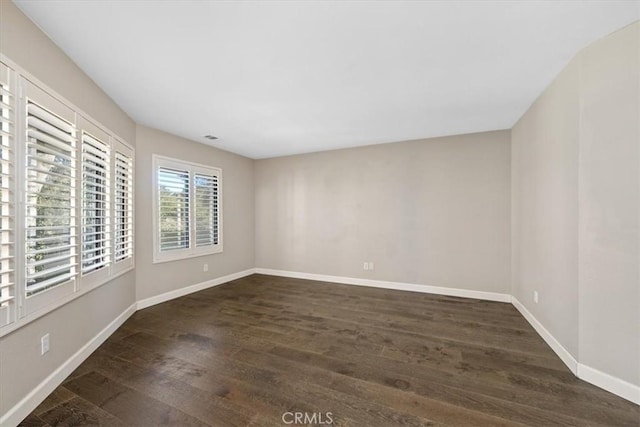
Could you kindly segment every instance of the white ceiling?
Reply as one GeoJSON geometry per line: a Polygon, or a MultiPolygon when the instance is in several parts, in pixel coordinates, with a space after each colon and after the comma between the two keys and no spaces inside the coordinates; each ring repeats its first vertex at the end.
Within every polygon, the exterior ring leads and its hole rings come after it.
{"type": "Polygon", "coordinates": [[[260,158],[411,139],[510,128],[575,53],[590,43],[640,18],[640,1],[506,1],[340,2],[334,1],[300,2],[127,1],[40,1],[16,0],[17,5],[57,43],[77,64],[137,122],[250,157],[260,158]],[[213,143],[203,138],[207,133],[221,138],[213,143]]]}

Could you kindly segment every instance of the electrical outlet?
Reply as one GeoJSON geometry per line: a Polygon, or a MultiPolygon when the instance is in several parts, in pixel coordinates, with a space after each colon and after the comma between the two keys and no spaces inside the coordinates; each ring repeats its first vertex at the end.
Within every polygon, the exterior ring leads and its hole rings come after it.
{"type": "Polygon", "coordinates": [[[369,270],[374,270],[374,262],[369,262],[369,270]]]}
{"type": "Polygon", "coordinates": [[[363,264],[363,270],[369,270],[369,267],[368,262],[365,261],[363,264]]]}
{"type": "Polygon", "coordinates": [[[203,270],[204,272],[208,272],[208,264],[205,263],[203,266],[203,270]]]}
{"type": "Polygon", "coordinates": [[[49,351],[50,347],[50,337],[48,333],[41,337],[41,355],[43,355],[49,351]]]}
{"type": "Polygon", "coordinates": [[[534,291],[533,296],[534,302],[537,304],[539,300],[538,296],[538,292],[536,291],[534,291]]]}

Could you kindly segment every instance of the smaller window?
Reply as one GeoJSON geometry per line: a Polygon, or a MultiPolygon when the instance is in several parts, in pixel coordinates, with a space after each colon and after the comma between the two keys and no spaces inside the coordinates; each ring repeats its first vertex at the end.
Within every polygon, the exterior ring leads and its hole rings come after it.
{"type": "Polygon", "coordinates": [[[154,262],[161,262],[221,252],[222,248],[221,187],[221,169],[154,155],[153,162],[153,171],[155,192],[154,203],[154,262]]]}

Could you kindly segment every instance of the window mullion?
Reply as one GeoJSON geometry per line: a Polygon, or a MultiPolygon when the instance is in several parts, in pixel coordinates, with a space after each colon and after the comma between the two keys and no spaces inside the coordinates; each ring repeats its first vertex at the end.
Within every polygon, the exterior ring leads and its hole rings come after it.
{"type": "Polygon", "coordinates": [[[196,204],[195,183],[195,174],[190,170],[189,187],[189,211],[190,225],[189,229],[190,234],[189,241],[189,247],[191,253],[196,248],[195,242],[196,237],[195,228],[195,208],[196,204]]]}
{"type": "Polygon", "coordinates": [[[18,104],[15,75],[8,67],[0,63],[0,103],[0,158],[2,162],[0,166],[0,288],[0,328],[16,321],[20,301],[18,296],[20,287],[17,281],[17,267],[18,263],[16,243],[17,219],[17,202],[16,198],[18,181],[16,177],[17,149],[19,145],[16,140],[16,128],[18,121],[15,112],[18,104]]]}

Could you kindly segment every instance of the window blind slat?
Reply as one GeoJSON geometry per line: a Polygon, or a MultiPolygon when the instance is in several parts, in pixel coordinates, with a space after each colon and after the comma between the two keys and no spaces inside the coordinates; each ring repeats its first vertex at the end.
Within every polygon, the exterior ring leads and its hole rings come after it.
{"type": "MultiPolygon", "coordinates": [[[[39,281],[27,287],[27,296],[31,296],[39,292],[52,288],[56,286],[64,283],[73,278],[77,274],[74,272],[70,272],[66,273],[63,273],[49,279],[39,281]]],[[[75,268],[75,264],[69,266],[71,270],[75,268]]]]}
{"type": "MultiPolygon", "coordinates": [[[[43,153],[48,154],[55,157],[53,158],[56,160],[60,159],[68,161],[70,167],[75,167],[73,161],[74,163],[75,156],[70,155],[62,153],[61,151],[57,151],[49,147],[42,145],[40,140],[31,140],[27,143],[27,147],[32,150],[28,154],[33,158],[43,158],[43,160],[49,160],[41,154],[43,153]]],[[[66,164],[60,163],[64,166],[66,164]]]]}
{"type": "Polygon", "coordinates": [[[65,272],[64,275],[71,274],[70,271],[75,265],[75,263],[68,263],[70,264],[65,264],[52,267],[48,269],[42,270],[36,273],[30,274],[27,275],[27,279],[36,279],[41,277],[45,277],[59,272],[65,272]]]}
{"type": "Polygon", "coordinates": [[[36,117],[47,123],[56,127],[71,135],[75,135],[76,130],[75,125],[70,123],[37,104],[38,103],[29,102],[27,106],[28,117],[36,117]]]}
{"type": "Polygon", "coordinates": [[[29,126],[34,126],[28,129],[27,134],[29,138],[32,138],[31,142],[35,141],[44,142],[60,150],[69,158],[71,149],[67,144],[70,142],[71,138],[64,138],[65,134],[58,129],[51,126],[45,127],[46,124],[40,120],[35,119],[28,122],[29,126]],[[46,129],[49,131],[44,132],[42,131],[46,129]]]}

